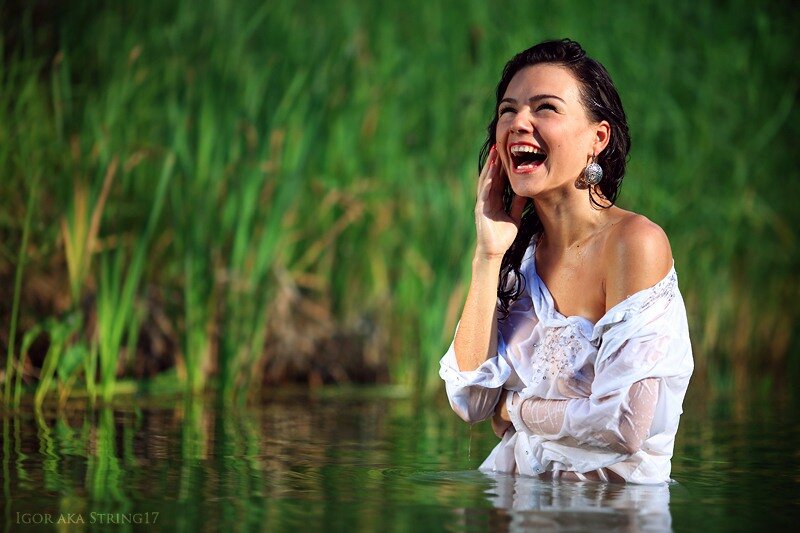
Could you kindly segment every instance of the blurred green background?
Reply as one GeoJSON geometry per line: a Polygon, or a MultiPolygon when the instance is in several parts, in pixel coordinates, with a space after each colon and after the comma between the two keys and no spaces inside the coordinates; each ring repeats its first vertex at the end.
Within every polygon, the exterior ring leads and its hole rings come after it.
{"type": "Polygon", "coordinates": [[[200,392],[214,387],[226,401],[257,393],[266,384],[391,383],[412,391],[439,391],[438,360],[448,346],[465,296],[474,237],[472,214],[478,150],[493,112],[493,92],[506,59],[542,39],[572,37],[607,67],[618,87],[630,121],[633,149],[619,204],[659,223],[670,237],[689,317],[697,367],[694,381],[720,391],[754,383],[763,388],[782,387],[798,376],[798,167],[795,145],[800,138],[796,28],[800,18],[789,2],[510,2],[315,2],[197,1],[29,2],[0,0],[0,369],[5,403],[33,394],[39,405],[50,395],[110,398],[132,390],[200,392]]]}

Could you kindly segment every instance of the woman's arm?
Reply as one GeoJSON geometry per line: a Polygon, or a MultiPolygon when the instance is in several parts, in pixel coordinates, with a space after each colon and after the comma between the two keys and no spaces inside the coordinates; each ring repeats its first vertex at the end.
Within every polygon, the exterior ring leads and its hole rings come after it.
{"type": "MultiPolygon", "coordinates": [[[[657,404],[659,391],[659,380],[655,378],[649,378],[632,383],[627,396],[627,401],[623,402],[619,411],[618,427],[614,430],[606,430],[596,434],[595,438],[617,452],[627,454],[636,453],[648,436],[657,404]]],[[[584,398],[565,400],[547,400],[536,398],[530,398],[523,401],[519,407],[520,420],[531,433],[553,440],[565,437],[573,437],[564,423],[569,408],[590,409],[590,399],[584,398]]]]}
{"type": "Polygon", "coordinates": [[[502,258],[516,236],[523,209],[527,200],[523,197],[515,197],[510,215],[504,211],[502,197],[507,178],[503,172],[494,147],[479,177],[475,213],[477,237],[472,267],[472,275],[469,290],[454,341],[454,348],[458,365],[461,371],[475,370],[488,358],[493,356],[497,349],[497,287],[502,258]]]}

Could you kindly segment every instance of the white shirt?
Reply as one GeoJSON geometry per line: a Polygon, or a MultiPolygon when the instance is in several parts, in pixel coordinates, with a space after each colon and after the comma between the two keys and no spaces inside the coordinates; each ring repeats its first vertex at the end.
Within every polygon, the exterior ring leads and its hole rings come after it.
{"type": "Polygon", "coordinates": [[[511,306],[508,318],[498,324],[498,353],[473,371],[460,372],[452,345],[440,362],[440,371],[452,408],[465,420],[474,422],[491,417],[503,388],[518,392],[508,409],[513,425],[481,466],[480,470],[533,475],[564,471],[583,473],[597,471],[604,480],[606,468],[632,483],[659,483],[669,481],[671,457],[684,397],[693,368],[693,362],[684,303],[678,288],[674,266],[663,279],[651,287],[635,293],[613,307],[595,324],[581,316],[565,317],[556,310],[552,296],[536,272],[533,245],[522,260],[520,270],[526,281],[523,293],[511,306]],[[656,404],[649,429],[634,453],[624,453],[609,443],[622,441],[621,422],[637,415],[630,412],[632,386],[644,379],[658,384],[652,399],[656,404]],[[558,433],[533,432],[522,418],[519,409],[522,400],[537,399],[570,401],[557,403],[562,406],[558,433]]]}

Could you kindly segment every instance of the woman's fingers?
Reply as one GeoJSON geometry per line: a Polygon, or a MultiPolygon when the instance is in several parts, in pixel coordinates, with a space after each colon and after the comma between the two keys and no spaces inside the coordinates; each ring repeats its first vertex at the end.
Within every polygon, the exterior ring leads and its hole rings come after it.
{"type": "Polygon", "coordinates": [[[490,151],[489,155],[480,173],[477,185],[477,192],[479,198],[484,186],[491,173],[496,165],[496,149],[494,145],[490,151]]]}
{"type": "Polygon", "coordinates": [[[502,438],[505,432],[512,426],[506,408],[507,395],[512,392],[504,389],[499,398],[492,419],[492,427],[494,432],[497,437],[502,438]]]}
{"type": "Polygon", "coordinates": [[[507,430],[511,427],[512,423],[501,420],[499,420],[496,416],[492,418],[492,428],[494,433],[498,438],[502,438],[507,430]]]}
{"type": "Polygon", "coordinates": [[[512,243],[518,227],[505,210],[503,198],[506,187],[509,181],[495,147],[492,148],[486,163],[479,176],[475,209],[475,220],[477,232],[477,244],[479,252],[494,255],[504,253],[512,243]]]}
{"type": "Polygon", "coordinates": [[[510,215],[515,224],[519,225],[524,209],[527,204],[528,197],[515,195],[512,201],[511,207],[511,211],[510,215]]]}
{"type": "Polygon", "coordinates": [[[504,191],[507,180],[503,172],[500,160],[495,150],[493,150],[487,163],[486,173],[479,188],[478,199],[478,206],[482,210],[486,210],[498,213],[503,210],[502,205],[504,191]]]}

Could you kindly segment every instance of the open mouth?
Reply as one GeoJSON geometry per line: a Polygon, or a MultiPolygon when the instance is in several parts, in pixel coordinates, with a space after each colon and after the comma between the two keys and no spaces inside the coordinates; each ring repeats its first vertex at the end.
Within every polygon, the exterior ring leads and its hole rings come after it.
{"type": "Polygon", "coordinates": [[[547,156],[540,148],[529,144],[515,144],[510,147],[511,160],[514,172],[522,173],[531,172],[544,162],[547,156]]]}

